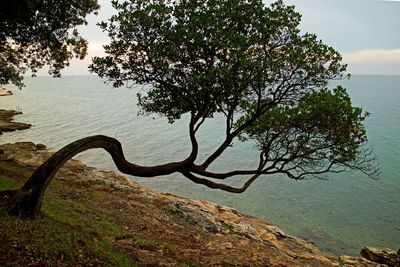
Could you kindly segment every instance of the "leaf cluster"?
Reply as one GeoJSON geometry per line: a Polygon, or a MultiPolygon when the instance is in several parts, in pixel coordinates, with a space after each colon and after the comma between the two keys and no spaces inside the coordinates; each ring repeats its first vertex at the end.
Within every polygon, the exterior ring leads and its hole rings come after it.
{"type": "Polygon", "coordinates": [[[76,27],[87,23],[85,16],[96,11],[100,8],[96,0],[2,0],[0,3],[0,84],[6,84],[10,82],[23,87],[22,76],[27,70],[31,70],[33,74],[40,68],[46,65],[50,65],[49,74],[56,76],[60,76],[60,70],[69,64],[69,60],[74,57],[82,59],[87,54],[87,41],[80,34],[76,27]]]}
{"type": "Polygon", "coordinates": [[[203,117],[212,117],[215,112],[227,112],[238,109],[247,102],[271,98],[280,102],[298,99],[304,91],[301,87],[324,84],[328,78],[335,78],[346,67],[340,63],[341,56],[330,47],[323,44],[312,34],[300,35],[298,28],[301,16],[295,11],[293,6],[285,6],[280,0],[268,8],[260,1],[218,0],[200,1],[194,0],[172,1],[129,1],[121,3],[113,2],[119,13],[111,18],[108,24],[104,21],[101,25],[111,38],[112,42],[104,47],[109,56],[94,59],[91,69],[102,77],[108,77],[117,87],[127,81],[133,81],[137,84],[150,84],[151,88],[139,97],[139,104],[145,113],[158,113],[167,117],[171,121],[179,119],[182,114],[190,112],[203,117]],[[288,83],[298,82],[291,91],[279,96],[277,87],[285,78],[288,83]]]}
{"type": "MultiPolygon", "coordinates": [[[[339,86],[332,91],[325,88],[319,91],[315,91],[303,97],[295,106],[280,105],[268,110],[251,125],[240,133],[239,138],[242,141],[254,140],[262,153],[270,171],[282,170],[291,177],[299,179],[309,174],[320,174],[322,170],[334,171],[335,166],[337,171],[341,168],[352,166],[364,170],[370,168],[369,164],[358,162],[360,153],[367,140],[366,133],[363,123],[369,114],[365,112],[360,108],[352,106],[350,98],[343,87],[339,86]]],[[[246,116],[238,120],[237,125],[248,119],[246,116]]]]}

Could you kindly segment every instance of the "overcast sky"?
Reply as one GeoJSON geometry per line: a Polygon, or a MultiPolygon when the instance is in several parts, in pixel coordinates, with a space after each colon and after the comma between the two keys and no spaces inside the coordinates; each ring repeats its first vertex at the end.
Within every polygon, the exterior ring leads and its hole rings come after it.
{"type": "MultiPolygon", "coordinates": [[[[295,5],[297,10],[302,14],[301,29],[305,32],[315,33],[324,42],[332,46],[344,55],[344,62],[349,64],[348,71],[353,74],[393,74],[400,75],[400,0],[385,1],[377,0],[284,0],[286,4],[295,5]]],[[[102,7],[98,16],[89,16],[89,26],[81,28],[81,33],[89,42],[89,54],[84,61],[74,60],[69,68],[63,70],[64,75],[88,74],[87,66],[93,56],[103,55],[102,44],[107,42],[106,34],[96,26],[97,22],[108,19],[114,13],[109,0],[98,0],[102,7]]],[[[267,4],[273,1],[264,0],[267,4]]]]}

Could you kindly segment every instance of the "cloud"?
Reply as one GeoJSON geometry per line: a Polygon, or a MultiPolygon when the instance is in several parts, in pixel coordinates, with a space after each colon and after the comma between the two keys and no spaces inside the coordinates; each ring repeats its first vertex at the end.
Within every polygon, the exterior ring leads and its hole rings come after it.
{"type": "Polygon", "coordinates": [[[366,49],[350,53],[345,53],[341,54],[343,55],[344,62],[349,63],[396,63],[400,64],[400,48],[396,49],[387,50],[383,49],[366,49]]]}
{"type": "Polygon", "coordinates": [[[104,56],[105,54],[102,42],[89,42],[88,47],[88,52],[89,56],[104,56]]]}

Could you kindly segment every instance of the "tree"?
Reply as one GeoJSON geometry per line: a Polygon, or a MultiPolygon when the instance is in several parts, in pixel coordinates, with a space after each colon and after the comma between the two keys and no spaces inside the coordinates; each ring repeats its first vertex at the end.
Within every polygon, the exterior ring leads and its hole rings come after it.
{"type": "Polygon", "coordinates": [[[346,66],[341,63],[341,55],[309,33],[301,34],[298,28],[301,16],[295,11],[293,6],[286,6],[279,0],[268,7],[259,0],[134,0],[121,3],[112,1],[118,12],[108,23],[102,22],[101,26],[111,38],[111,43],[105,46],[107,56],[94,58],[91,70],[110,81],[118,88],[128,82],[146,86],[138,93],[139,105],[143,114],[155,113],[166,117],[171,124],[185,115],[189,118],[188,132],[191,143],[191,153],[181,161],[155,166],[142,166],[129,163],[124,157],[120,142],[104,135],[84,138],[68,145],[56,153],[33,173],[29,181],[14,195],[18,195],[10,206],[10,213],[34,217],[39,214],[41,202],[45,189],[60,166],[76,154],[91,148],[103,148],[110,153],[119,170],[124,173],[137,176],[150,177],[175,173],[180,173],[193,182],[234,193],[242,193],[261,175],[282,173],[293,179],[301,179],[326,173],[358,170],[374,177],[378,172],[371,151],[366,148],[366,135],[363,123],[367,115],[361,108],[353,107],[345,89],[340,86],[332,90],[327,89],[329,79],[344,79],[346,66]],[[259,150],[256,169],[234,170],[225,173],[213,172],[208,169],[218,157],[227,150],[235,139],[245,142],[254,142],[259,150]],[[196,134],[205,121],[212,118],[221,113],[225,121],[225,139],[203,162],[198,162],[198,146],[196,134]],[[238,175],[248,175],[248,180],[240,187],[233,187],[220,181],[238,175]]]}
{"type": "Polygon", "coordinates": [[[74,57],[83,59],[87,52],[87,41],[80,36],[77,26],[87,23],[85,17],[89,14],[99,9],[98,0],[0,0],[0,84],[6,84],[10,82],[21,87],[23,86],[23,75],[27,70],[31,70],[33,74],[40,68],[46,65],[50,65],[49,74],[60,77],[60,70],[69,64],[69,60],[74,57]]]}

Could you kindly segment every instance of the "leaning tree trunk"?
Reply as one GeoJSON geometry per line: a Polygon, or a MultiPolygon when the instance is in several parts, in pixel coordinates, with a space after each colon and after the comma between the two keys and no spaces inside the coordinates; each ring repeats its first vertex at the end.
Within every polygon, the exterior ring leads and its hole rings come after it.
{"type": "Polygon", "coordinates": [[[118,169],[123,173],[133,175],[145,177],[150,177],[169,174],[180,170],[188,163],[186,160],[181,162],[175,162],[157,166],[147,167],[136,165],[128,162],[123,155],[122,147],[119,141],[110,137],[99,135],[87,137],[74,142],[62,148],[54,154],[40,166],[35,170],[29,179],[20,190],[3,192],[13,200],[8,207],[8,214],[34,219],[39,216],[43,198],[45,191],[52,179],[60,168],[70,159],[79,153],[89,149],[98,148],[103,148],[110,154],[118,169]]]}

